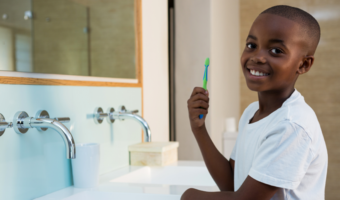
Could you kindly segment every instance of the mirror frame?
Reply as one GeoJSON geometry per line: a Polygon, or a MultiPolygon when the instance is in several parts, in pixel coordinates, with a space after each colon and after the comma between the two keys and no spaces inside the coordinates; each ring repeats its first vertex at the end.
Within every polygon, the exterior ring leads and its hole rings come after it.
{"type": "Polygon", "coordinates": [[[76,77],[81,77],[81,81],[79,78],[72,80],[72,75],[54,74],[34,73],[22,72],[4,71],[0,71],[0,84],[10,84],[33,85],[53,85],[76,86],[93,86],[116,87],[142,87],[142,29],[142,7],[141,0],[134,0],[135,4],[134,10],[135,14],[135,26],[136,50],[135,48],[136,56],[136,79],[126,79],[110,77],[103,77],[81,76],[76,77]],[[99,79],[103,79],[103,81],[91,81],[92,78],[99,79]],[[50,78],[39,78],[45,76],[53,76],[50,78]],[[19,74],[13,77],[13,73],[19,74]],[[108,79],[112,79],[112,81],[107,81],[108,79]],[[68,77],[64,80],[63,77],[68,77]],[[54,78],[52,77],[58,77],[58,79],[54,78]],[[89,80],[85,80],[88,78],[89,80]]]}

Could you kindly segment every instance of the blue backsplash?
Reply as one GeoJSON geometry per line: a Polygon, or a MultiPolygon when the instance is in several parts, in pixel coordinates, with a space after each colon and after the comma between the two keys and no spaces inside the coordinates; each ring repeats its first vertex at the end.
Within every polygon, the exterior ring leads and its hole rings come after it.
{"type": "MultiPolygon", "coordinates": [[[[137,109],[141,112],[141,88],[97,87],[57,86],[4,85],[0,85],[1,96],[0,103],[1,107],[0,111],[5,117],[7,121],[12,121],[16,112],[21,111],[25,111],[31,116],[35,116],[36,112],[43,109],[48,111],[51,117],[71,117],[71,122],[66,124],[73,136],[76,143],[81,143],[92,142],[99,143],[101,147],[101,151],[100,174],[128,165],[128,145],[141,142],[141,129],[138,123],[128,120],[122,121],[116,120],[115,124],[109,124],[106,120],[101,124],[95,124],[92,116],[96,107],[100,106],[106,111],[109,107],[113,107],[117,110],[120,105],[125,105],[128,110],[137,109]]],[[[70,160],[66,159],[66,153],[64,141],[58,133],[50,129],[44,132],[40,132],[35,129],[31,129],[25,134],[18,134],[10,127],[0,138],[0,199],[9,200],[23,200],[36,198],[72,185],[72,179],[71,164],[70,160]]]]}

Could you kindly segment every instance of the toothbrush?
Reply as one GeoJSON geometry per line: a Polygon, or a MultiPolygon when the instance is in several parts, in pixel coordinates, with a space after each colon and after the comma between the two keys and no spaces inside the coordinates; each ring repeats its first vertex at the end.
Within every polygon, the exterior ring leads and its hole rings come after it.
{"type": "MultiPolygon", "coordinates": [[[[205,63],[205,69],[203,79],[203,87],[206,91],[207,89],[208,73],[208,69],[209,63],[209,61],[210,63],[209,58],[206,58],[205,63]]],[[[199,119],[202,119],[204,115],[202,114],[200,114],[199,117],[199,119]]]]}

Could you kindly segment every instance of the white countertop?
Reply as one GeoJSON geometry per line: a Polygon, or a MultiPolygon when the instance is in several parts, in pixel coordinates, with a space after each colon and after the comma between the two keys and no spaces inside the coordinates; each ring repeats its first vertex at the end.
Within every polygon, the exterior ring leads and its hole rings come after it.
{"type": "MultiPolygon", "coordinates": [[[[140,194],[148,195],[146,199],[167,199],[172,200],[179,199],[183,192],[190,188],[194,188],[206,191],[219,191],[218,187],[214,183],[208,174],[203,161],[178,161],[165,167],[155,167],[133,166],[127,166],[99,176],[99,184],[96,188],[85,189],[75,188],[71,186],[36,199],[37,200],[52,200],[69,199],[69,197],[77,195],[80,199],[85,200],[83,196],[90,197],[87,199],[96,199],[94,198],[90,198],[91,195],[97,195],[97,199],[106,199],[98,196],[100,194],[106,194],[107,199],[114,198],[125,199],[122,195],[125,194],[130,195],[131,200],[137,198],[132,196],[140,194]],[[174,166],[178,166],[182,169],[186,167],[194,167],[186,169],[195,169],[204,170],[204,173],[199,173],[203,175],[192,177],[196,179],[196,180],[202,178],[203,183],[208,183],[205,185],[196,185],[198,184],[187,185],[191,180],[184,180],[179,184],[175,183],[169,179],[168,184],[166,178],[156,182],[145,182],[141,183],[137,181],[130,182],[122,179],[129,176],[134,178],[133,173],[145,173],[141,171],[148,168],[158,172],[163,170],[167,173],[165,170],[170,168],[168,166],[172,166],[172,169],[178,169],[174,166]]],[[[75,200],[79,198],[71,198],[75,200]]]]}

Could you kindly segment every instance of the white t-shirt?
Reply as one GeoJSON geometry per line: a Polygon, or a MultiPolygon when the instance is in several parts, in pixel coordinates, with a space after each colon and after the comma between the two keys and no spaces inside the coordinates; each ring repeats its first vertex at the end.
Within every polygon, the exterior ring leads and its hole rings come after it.
{"type": "Polygon", "coordinates": [[[281,188],[270,200],[320,200],[325,199],[325,189],[328,161],[328,155],[323,135],[318,121],[314,112],[304,100],[303,96],[296,89],[291,96],[285,101],[281,107],[266,117],[256,122],[249,124],[249,122],[259,108],[258,102],[254,102],[247,107],[242,116],[239,123],[239,134],[237,138],[236,144],[231,155],[231,159],[235,160],[235,167],[234,182],[235,192],[239,189],[248,175],[260,182],[281,188]]]}

